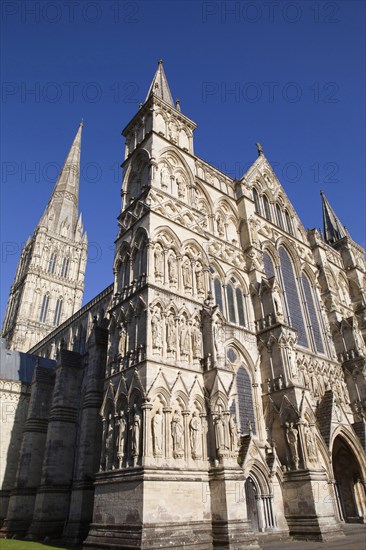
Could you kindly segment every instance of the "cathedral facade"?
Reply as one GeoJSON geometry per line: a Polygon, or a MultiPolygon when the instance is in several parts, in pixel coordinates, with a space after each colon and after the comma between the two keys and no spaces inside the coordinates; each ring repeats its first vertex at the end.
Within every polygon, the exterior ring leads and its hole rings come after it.
{"type": "Polygon", "coordinates": [[[36,365],[29,393],[29,403],[14,483],[5,500],[3,535],[36,538],[61,538],[70,544],[83,542],[86,548],[259,548],[257,532],[282,532],[294,537],[323,540],[343,536],[343,522],[366,522],[366,379],[366,267],[362,248],[354,242],[323,195],[324,232],[305,230],[260,146],[256,160],[240,180],[233,180],[195,155],[193,145],[194,122],[182,113],[179,101],[173,101],[161,61],[143,105],[122,132],[126,142],[123,166],[122,199],[115,250],[113,283],[80,310],[87,241],[77,217],[77,180],[71,193],[69,183],[79,171],[80,128],[71,151],[73,170],[65,166],[32,243],[34,251],[40,234],[50,241],[38,272],[38,282],[65,296],[65,279],[46,268],[52,263],[53,244],[65,237],[76,258],[67,290],[75,293],[67,317],[56,319],[57,329],[43,324],[44,303],[39,301],[31,314],[12,307],[18,289],[33,285],[32,260],[17,272],[2,332],[10,347],[56,361],[54,367],[36,365]],[[35,335],[33,340],[17,336],[19,327],[35,335]],[[69,204],[69,215],[61,215],[67,190],[69,204]]]}

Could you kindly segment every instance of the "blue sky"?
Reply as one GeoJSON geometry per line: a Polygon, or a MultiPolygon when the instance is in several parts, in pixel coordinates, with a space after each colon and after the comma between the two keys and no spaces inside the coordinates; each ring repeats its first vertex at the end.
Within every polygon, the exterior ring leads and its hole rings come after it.
{"type": "Polygon", "coordinates": [[[118,1],[4,0],[1,5],[2,32],[1,225],[2,254],[1,314],[3,318],[21,247],[36,225],[44,209],[81,118],[85,121],[83,134],[80,205],[90,244],[84,303],[112,282],[113,242],[117,232],[116,218],[119,214],[121,173],[118,167],[123,159],[124,144],[120,132],[144,100],[159,58],[163,58],[173,97],[180,97],[182,111],[198,124],[194,141],[196,154],[234,177],[239,177],[257,156],[255,142],[259,141],[306,228],[322,225],[320,193],[322,188],[339,217],[356,241],[365,247],[365,3],[353,0],[332,2],[303,1],[201,2],[118,1]]]}

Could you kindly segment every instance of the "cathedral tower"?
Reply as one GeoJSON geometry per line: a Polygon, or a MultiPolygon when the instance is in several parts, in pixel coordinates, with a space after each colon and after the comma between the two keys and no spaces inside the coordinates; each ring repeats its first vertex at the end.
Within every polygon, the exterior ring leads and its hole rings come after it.
{"type": "Polygon", "coordinates": [[[84,285],[84,277],[87,258],[87,236],[83,229],[82,218],[78,214],[81,133],[83,124],[81,123],[46,208],[32,236],[28,238],[20,256],[14,281],[11,289],[1,335],[6,339],[8,348],[20,351],[27,351],[81,307],[84,285]]]}

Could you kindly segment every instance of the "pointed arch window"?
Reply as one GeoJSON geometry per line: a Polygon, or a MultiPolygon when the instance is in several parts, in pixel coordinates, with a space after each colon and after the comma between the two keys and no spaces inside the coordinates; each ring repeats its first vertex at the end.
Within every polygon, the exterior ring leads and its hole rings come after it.
{"type": "Polygon", "coordinates": [[[68,276],[69,266],[69,262],[70,262],[69,258],[64,258],[63,261],[61,271],[61,277],[65,278],[68,276]]]}
{"type": "Polygon", "coordinates": [[[243,292],[238,280],[232,276],[227,286],[227,308],[229,320],[232,323],[238,324],[241,326],[245,326],[245,314],[244,307],[243,292]]]}
{"type": "Polygon", "coordinates": [[[54,320],[53,324],[57,327],[60,323],[62,311],[63,303],[63,299],[61,298],[59,298],[56,303],[55,311],[54,316],[54,320]]]}
{"type": "Polygon", "coordinates": [[[251,380],[248,372],[246,368],[242,366],[240,366],[237,371],[236,378],[236,382],[238,401],[238,411],[240,430],[244,434],[248,433],[251,429],[254,434],[256,433],[256,428],[252,390],[251,380]]]}
{"type": "Polygon", "coordinates": [[[261,215],[261,211],[260,204],[259,196],[257,191],[254,187],[252,193],[253,193],[253,197],[255,208],[255,213],[261,215]]]}
{"type": "Polygon", "coordinates": [[[47,317],[49,304],[49,295],[47,294],[45,295],[44,295],[41,307],[40,316],[39,321],[44,323],[47,321],[47,317]]]}
{"type": "Polygon", "coordinates": [[[222,313],[223,313],[223,301],[222,288],[222,284],[218,276],[218,275],[213,267],[211,267],[210,270],[213,280],[213,286],[215,303],[219,308],[222,313]]]}
{"type": "Polygon", "coordinates": [[[279,205],[280,204],[276,204],[275,209],[276,209],[276,213],[277,225],[282,229],[284,229],[283,219],[282,215],[282,211],[279,205]]]}
{"type": "Polygon", "coordinates": [[[265,274],[267,278],[268,279],[269,279],[275,275],[275,271],[272,259],[270,255],[266,252],[264,252],[263,255],[263,261],[265,274]]]}
{"type": "Polygon", "coordinates": [[[270,205],[268,199],[266,195],[263,195],[263,196],[264,214],[266,219],[270,221],[271,221],[272,218],[271,217],[270,205]]]}
{"type": "Polygon", "coordinates": [[[282,281],[282,286],[285,294],[287,314],[289,323],[298,333],[298,342],[300,346],[308,347],[308,341],[302,309],[296,280],[293,265],[289,255],[285,249],[281,246],[279,249],[281,277],[282,281]]]}
{"type": "Polygon", "coordinates": [[[320,353],[324,353],[324,348],[321,333],[321,331],[315,305],[313,292],[314,292],[306,275],[303,273],[301,277],[305,300],[305,306],[307,311],[309,323],[309,327],[312,335],[316,350],[320,353]]]}
{"type": "Polygon", "coordinates": [[[57,257],[56,253],[52,252],[49,259],[48,268],[48,272],[52,274],[54,273],[56,265],[57,257]]]}
{"type": "Polygon", "coordinates": [[[286,227],[289,234],[293,235],[293,231],[292,222],[289,214],[287,210],[285,210],[286,227]]]}

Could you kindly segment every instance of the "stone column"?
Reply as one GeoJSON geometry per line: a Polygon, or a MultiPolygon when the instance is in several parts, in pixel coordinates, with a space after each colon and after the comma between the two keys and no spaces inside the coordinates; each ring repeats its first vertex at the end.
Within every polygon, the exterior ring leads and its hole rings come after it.
{"type": "Polygon", "coordinates": [[[61,535],[68,512],[70,496],[70,486],[72,479],[75,454],[78,410],[80,399],[80,393],[83,370],[79,353],[61,349],[56,370],[56,378],[52,404],[49,420],[43,465],[42,470],[41,483],[37,493],[33,518],[29,531],[29,538],[43,538],[48,535],[56,537],[61,535]]]}
{"type": "MultiPolygon", "coordinates": [[[[171,442],[170,437],[171,439],[170,428],[170,420],[171,416],[172,408],[168,407],[163,407],[164,419],[163,427],[164,433],[164,440],[165,454],[165,458],[169,459],[171,455],[170,450],[171,446],[171,442]]],[[[163,457],[164,455],[164,447],[163,449],[163,457]]]]}
{"type": "Polygon", "coordinates": [[[141,405],[142,415],[142,464],[145,465],[145,458],[152,456],[151,441],[152,439],[149,434],[151,430],[151,418],[150,414],[153,407],[151,403],[146,402],[141,405]]]}
{"type": "Polygon", "coordinates": [[[30,400],[20,453],[18,467],[14,489],[11,494],[7,515],[3,527],[7,537],[12,535],[21,536],[25,535],[32,520],[37,490],[40,483],[43,463],[49,416],[52,400],[52,393],[55,380],[55,370],[37,366],[34,372],[32,383],[30,400]]]}

